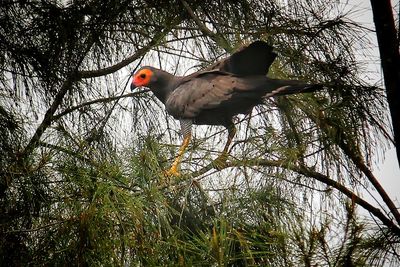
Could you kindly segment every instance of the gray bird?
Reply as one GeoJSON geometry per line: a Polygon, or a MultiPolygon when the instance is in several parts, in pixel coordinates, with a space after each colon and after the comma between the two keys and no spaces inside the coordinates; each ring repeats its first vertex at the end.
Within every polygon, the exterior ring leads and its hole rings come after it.
{"type": "Polygon", "coordinates": [[[315,91],[323,87],[318,84],[307,84],[303,82],[292,80],[271,79],[266,76],[270,66],[276,57],[272,47],[262,41],[255,41],[249,45],[207,68],[187,76],[176,76],[154,67],[146,66],[139,69],[133,76],[131,87],[132,91],[138,87],[148,87],[165,106],[167,112],[180,122],[182,135],[184,139],[177,156],[170,169],[165,174],[179,176],[178,168],[183,154],[190,141],[192,124],[203,125],[222,125],[228,129],[228,138],[222,153],[215,161],[217,167],[222,167],[227,158],[227,151],[236,132],[233,117],[239,114],[248,114],[254,106],[263,103],[263,99],[268,97],[315,91]]]}

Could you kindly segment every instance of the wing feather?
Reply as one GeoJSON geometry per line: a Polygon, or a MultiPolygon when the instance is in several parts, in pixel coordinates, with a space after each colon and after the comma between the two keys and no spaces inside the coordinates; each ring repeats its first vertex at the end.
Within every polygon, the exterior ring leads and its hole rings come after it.
{"type": "Polygon", "coordinates": [[[292,80],[288,80],[270,79],[263,75],[242,77],[219,71],[207,71],[198,73],[181,83],[168,97],[165,104],[168,113],[178,119],[186,119],[195,118],[203,111],[215,109],[215,113],[208,113],[216,116],[227,117],[246,112],[254,106],[262,102],[263,97],[267,97],[291,94],[303,92],[311,92],[320,89],[321,86],[313,84],[307,84],[303,82],[292,80]]]}
{"type": "Polygon", "coordinates": [[[231,98],[234,91],[236,90],[235,83],[237,83],[237,78],[228,74],[223,74],[220,72],[206,72],[197,77],[193,77],[188,81],[182,84],[173,91],[169,96],[166,102],[167,111],[176,118],[194,118],[203,110],[216,108],[223,102],[231,98]]]}
{"type": "Polygon", "coordinates": [[[268,71],[270,66],[273,62],[277,55],[273,51],[273,47],[262,41],[255,41],[247,46],[243,47],[234,53],[232,55],[213,64],[204,70],[218,70],[230,73],[241,76],[254,75],[266,75],[268,71]]]}
{"type": "MultiPolygon", "coordinates": [[[[227,73],[209,71],[200,74],[196,77],[192,77],[175,89],[169,96],[165,104],[168,112],[170,114],[176,118],[195,118],[201,111],[206,110],[220,108],[223,106],[228,106],[238,98],[245,96],[244,92],[251,91],[256,88],[257,80],[253,80],[245,79],[227,73]]],[[[266,79],[266,77],[260,76],[260,81],[266,79]]],[[[264,93],[260,91],[257,95],[261,95],[264,93]]],[[[219,114],[214,115],[219,116],[219,114]]]]}

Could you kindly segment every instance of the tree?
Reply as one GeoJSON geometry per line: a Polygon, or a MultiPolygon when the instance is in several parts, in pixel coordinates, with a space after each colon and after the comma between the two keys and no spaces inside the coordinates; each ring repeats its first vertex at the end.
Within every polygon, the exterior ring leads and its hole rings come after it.
{"type": "MultiPolygon", "coordinates": [[[[400,99],[400,60],[398,32],[395,27],[394,18],[390,1],[379,2],[371,0],[371,2],[379,47],[386,91],[392,120],[395,143],[400,144],[400,111],[396,104],[400,99]]],[[[396,145],[397,157],[400,165],[400,149],[398,145],[396,145]]]]}
{"type": "Polygon", "coordinates": [[[0,147],[1,151],[0,204],[0,262],[10,265],[161,265],[247,265],[296,266],[303,265],[356,266],[399,262],[400,215],[397,208],[371,171],[374,149],[383,149],[392,142],[384,92],[378,85],[366,84],[360,77],[361,67],[354,54],[357,47],[362,45],[366,29],[349,20],[336,1],[288,1],[286,5],[271,1],[182,1],[59,1],[7,1],[0,8],[0,63],[2,67],[0,105],[0,147]],[[221,129],[197,127],[196,138],[183,164],[182,177],[168,181],[161,173],[175,155],[179,127],[169,118],[156,100],[144,90],[130,93],[125,91],[130,71],[142,64],[155,65],[179,74],[204,67],[254,39],[261,39],[273,44],[280,55],[270,71],[274,77],[299,79],[324,83],[326,90],[313,94],[271,99],[247,116],[239,117],[238,132],[225,169],[215,170],[212,161],[217,154],[221,129]],[[374,188],[382,198],[382,203],[370,203],[359,193],[365,188],[374,188]],[[356,213],[361,207],[371,214],[369,221],[356,213]]]}

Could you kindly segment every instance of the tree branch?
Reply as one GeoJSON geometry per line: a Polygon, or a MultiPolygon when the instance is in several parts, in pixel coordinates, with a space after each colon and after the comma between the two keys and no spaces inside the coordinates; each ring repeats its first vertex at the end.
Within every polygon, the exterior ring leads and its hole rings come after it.
{"type": "Polygon", "coordinates": [[[155,35],[151,41],[144,47],[141,48],[137,50],[134,54],[118,63],[109,67],[103,69],[88,71],[80,71],[79,73],[79,77],[85,79],[89,78],[93,78],[107,75],[113,73],[117,71],[138,59],[146,53],[153,47],[157,45],[168,33],[170,30],[170,28],[167,28],[155,35]]]}
{"type": "MultiPolygon", "coordinates": [[[[295,165],[291,162],[285,160],[275,161],[261,159],[257,159],[241,160],[235,160],[227,163],[222,169],[233,167],[249,167],[254,166],[273,167],[280,168],[292,171],[307,177],[314,178],[322,183],[332,187],[336,189],[345,195],[349,198],[355,203],[359,205],[365,209],[376,217],[386,226],[397,235],[400,236],[400,228],[389,218],[384,215],[380,209],[375,207],[365,200],[358,196],[353,192],[347,188],[347,187],[323,174],[316,172],[304,165],[295,165]]],[[[190,174],[191,179],[199,176],[214,168],[214,164],[212,161],[211,163],[199,170],[190,174]]]]}
{"type": "MultiPolygon", "coordinates": [[[[147,46],[141,49],[137,50],[135,54],[117,64],[107,68],[99,70],[91,71],[73,71],[67,78],[56,95],[50,107],[46,112],[43,120],[30,140],[28,144],[22,153],[22,158],[32,152],[36,146],[45,130],[49,127],[54,118],[53,116],[56,111],[61,103],[65,95],[70,89],[72,87],[73,83],[83,78],[92,78],[101,76],[109,74],[116,71],[137,59],[144,55],[151,47],[155,45],[169,32],[169,28],[159,33],[151,40],[147,46]]],[[[88,48],[84,55],[89,51],[90,45],[88,45],[88,48]]],[[[80,63],[83,60],[84,56],[82,55],[80,63]]],[[[57,118],[60,118],[59,114],[57,118]]]]}
{"type": "Polygon", "coordinates": [[[29,155],[35,148],[40,140],[41,137],[45,130],[49,127],[51,123],[53,118],[53,114],[54,114],[61,103],[65,95],[70,89],[77,78],[77,73],[73,71],[67,78],[56,95],[50,107],[46,112],[44,118],[27,145],[22,153],[23,157],[29,155]]]}
{"type": "Polygon", "coordinates": [[[397,157],[399,166],[400,168],[400,109],[399,105],[400,101],[400,62],[399,41],[396,29],[390,0],[371,0],[371,4],[380,54],[385,86],[389,105],[393,128],[397,157]]]}
{"type": "Polygon", "coordinates": [[[324,113],[316,111],[317,114],[314,114],[306,108],[302,108],[303,112],[305,112],[309,119],[310,119],[328,136],[330,136],[330,129],[335,129],[337,132],[337,136],[340,136],[339,140],[334,142],[354,164],[367,178],[378,192],[382,199],[389,209],[393,215],[397,223],[400,225],[400,215],[399,211],[391,199],[372,172],[365,163],[363,159],[358,145],[350,141],[352,140],[345,131],[341,128],[336,126],[337,125],[324,115],[324,113]]]}
{"type": "Polygon", "coordinates": [[[355,153],[343,140],[345,138],[341,139],[339,146],[341,147],[341,148],[345,153],[353,162],[357,167],[357,168],[361,170],[378,192],[381,197],[386,204],[396,220],[399,225],[400,225],[400,214],[397,208],[394,203],[381,185],[378,180],[373,174],[371,170],[367,167],[362,158],[355,153]]]}
{"type": "Polygon", "coordinates": [[[340,140],[336,143],[343,151],[346,155],[355,165],[360,171],[362,171],[367,178],[372,184],[378,192],[381,197],[393,215],[399,225],[400,225],[400,214],[397,208],[389,196],[376,178],[371,171],[366,165],[362,157],[358,146],[349,142],[350,138],[348,137],[347,133],[340,128],[335,127],[334,123],[331,123],[328,118],[323,115],[323,113],[319,113],[318,122],[309,112],[305,111],[310,119],[314,121],[320,128],[323,131],[328,135],[329,128],[333,127],[339,131],[340,140]]]}
{"type": "Polygon", "coordinates": [[[53,116],[52,120],[57,120],[66,115],[76,110],[84,107],[87,106],[98,103],[106,103],[111,102],[115,100],[120,100],[118,99],[129,97],[133,97],[138,95],[150,91],[147,89],[136,92],[130,93],[123,95],[110,97],[97,99],[91,101],[85,102],[73,107],[68,108],[61,112],[53,116]]]}
{"type": "Polygon", "coordinates": [[[88,162],[92,165],[97,167],[98,165],[90,159],[85,157],[78,152],[76,152],[66,149],[66,148],[51,144],[50,144],[43,142],[40,141],[39,144],[40,146],[52,149],[52,150],[56,150],[66,154],[74,157],[78,159],[83,162],[88,162]]]}
{"type": "Polygon", "coordinates": [[[190,16],[194,21],[202,33],[209,37],[217,44],[229,53],[232,53],[234,50],[232,46],[228,43],[226,39],[219,35],[213,32],[196,16],[194,12],[189,5],[185,0],[181,0],[181,2],[186,10],[190,16]]]}

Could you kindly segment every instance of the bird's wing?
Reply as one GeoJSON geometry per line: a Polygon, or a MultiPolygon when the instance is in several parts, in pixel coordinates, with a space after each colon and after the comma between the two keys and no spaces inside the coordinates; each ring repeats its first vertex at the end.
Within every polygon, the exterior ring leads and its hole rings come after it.
{"type": "MultiPolygon", "coordinates": [[[[218,71],[208,71],[198,73],[177,87],[169,96],[165,104],[168,113],[179,119],[186,118],[194,118],[203,110],[219,108],[223,105],[229,105],[239,97],[244,97],[246,91],[250,92],[258,86],[254,84],[255,80],[243,79],[234,75],[218,71]]],[[[264,81],[267,78],[264,76],[258,76],[264,81]]],[[[263,94],[261,91],[258,98],[263,94]]]]}
{"type": "Polygon", "coordinates": [[[255,41],[249,45],[244,47],[226,58],[209,66],[204,70],[219,70],[225,72],[231,73],[239,76],[258,75],[266,75],[268,71],[270,66],[273,62],[277,55],[273,51],[273,47],[262,41],[255,41]]]}
{"type": "MultiPolygon", "coordinates": [[[[190,119],[195,117],[205,110],[218,109],[218,112],[227,112],[232,115],[245,112],[254,105],[261,103],[264,97],[268,97],[316,91],[323,87],[317,84],[308,84],[300,81],[290,80],[270,79],[263,75],[242,77],[218,71],[207,71],[205,72],[199,72],[185,78],[182,82],[168,97],[165,103],[168,113],[178,119],[190,119]]],[[[216,117],[222,114],[215,114],[216,117]]]]}

